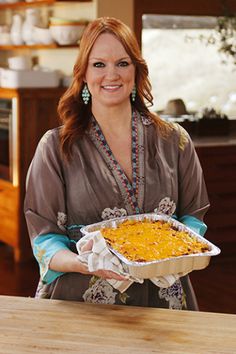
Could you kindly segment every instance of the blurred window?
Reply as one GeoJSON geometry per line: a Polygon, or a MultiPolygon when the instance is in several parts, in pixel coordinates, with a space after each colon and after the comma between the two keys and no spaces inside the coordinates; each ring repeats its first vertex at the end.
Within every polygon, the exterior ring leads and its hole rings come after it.
{"type": "Polygon", "coordinates": [[[193,112],[199,112],[206,108],[213,108],[222,113],[226,114],[231,118],[236,118],[236,66],[231,59],[218,51],[217,45],[207,43],[207,39],[211,35],[217,35],[215,28],[217,20],[215,17],[204,17],[161,15],[143,15],[142,43],[142,51],[149,68],[149,74],[152,85],[152,93],[154,97],[154,106],[151,108],[156,111],[163,111],[168,101],[172,99],[179,98],[183,99],[188,111],[193,112]],[[199,40],[202,35],[203,40],[199,40]]]}

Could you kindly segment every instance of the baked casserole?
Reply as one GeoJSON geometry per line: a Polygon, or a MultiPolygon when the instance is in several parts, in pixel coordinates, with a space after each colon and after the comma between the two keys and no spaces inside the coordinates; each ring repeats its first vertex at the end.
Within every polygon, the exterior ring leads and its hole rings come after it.
{"type": "Polygon", "coordinates": [[[185,230],[181,230],[166,221],[158,220],[142,219],[144,220],[126,220],[121,223],[117,224],[116,228],[108,227],[101,228],[100,231],[110,247],[122,255],[131,262],[148,262],[186,255],[208,252],[210,247],[205,243],[185,230]]]}

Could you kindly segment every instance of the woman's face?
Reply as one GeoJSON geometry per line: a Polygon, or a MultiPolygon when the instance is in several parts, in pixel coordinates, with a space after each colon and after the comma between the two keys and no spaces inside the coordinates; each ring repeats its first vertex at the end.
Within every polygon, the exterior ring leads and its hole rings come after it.
{"type": "Polygon", "coordinates": [[[115,106],[130,102],[130,95],[134,86],[135,78],[135,67],[125,49],[119,40],[114,35],[107,33],[103,33],[98,37],[93,46],[89,56],[87,69],[85,75],[85,81],[87,84],[92,97],[92,106],[97,105],[104,108],[107,107],[115,106]]]}

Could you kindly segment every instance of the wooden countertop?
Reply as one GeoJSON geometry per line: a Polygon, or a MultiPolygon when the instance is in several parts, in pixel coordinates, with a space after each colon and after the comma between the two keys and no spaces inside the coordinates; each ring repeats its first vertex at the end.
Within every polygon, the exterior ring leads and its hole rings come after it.
{"type": "Polygon", "coordinates": [[[49,300],[18,297],[0,296],[0,354],[7,354],[45,353],[76,354],[80,353],[107,354],[136,354],[157,353],[166,354],[177,353],[205,354],[210,353],[220,354],[235,353],[236,345],[236,315],[147,308],[112,305],[99,305],[56,300],[49,300]]]}

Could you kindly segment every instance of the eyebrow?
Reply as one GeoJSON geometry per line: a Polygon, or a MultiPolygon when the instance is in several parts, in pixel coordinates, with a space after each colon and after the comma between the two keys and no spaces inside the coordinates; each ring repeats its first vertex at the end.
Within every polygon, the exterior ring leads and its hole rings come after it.
{"type": "MultiPolygon", "coordinates": [[[[91,61],[89,60],[94,60],[105,61],[106,59],[106,58],[92,57],[88,60],[91,61]]],[[[130,59],[131,61],[131,59],[128,55],[127,57],[123,57],[118,59],[117,61],[125,60],[130,59]]]]}

